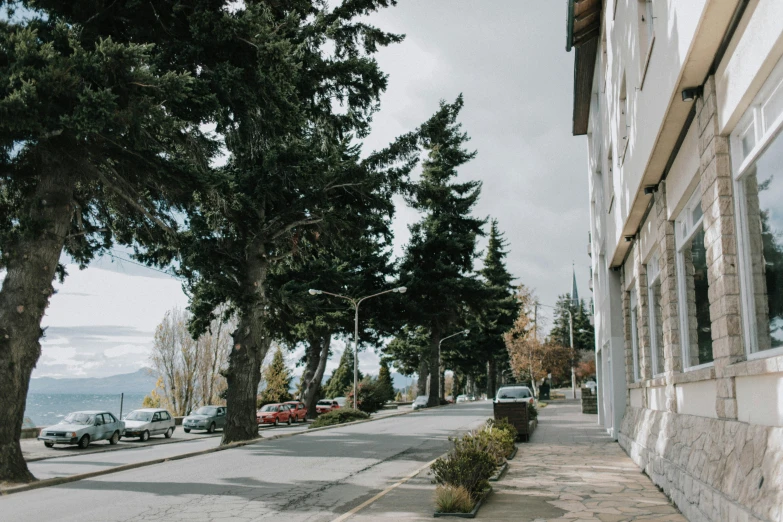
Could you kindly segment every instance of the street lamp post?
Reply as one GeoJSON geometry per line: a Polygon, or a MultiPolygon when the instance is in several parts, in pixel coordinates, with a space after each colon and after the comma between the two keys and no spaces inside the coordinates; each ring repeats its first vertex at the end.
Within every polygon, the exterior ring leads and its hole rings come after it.
{"type": "MultiPolygon", "coordinates": [[[[443,388],[445,396],[445,383],[443,383],[444,378],[445,374],[445,368],[443,368],[441,353],[441,346],[443,341],[461,334],[467,336],[469,329],[465,329],[440,339],[438,347],[438,362],[439,366],[438,370],[441,378],[439,380],[443,388]]],[[[440,388],[438,392],[440,398],[440,388]]]]}
{"type": "Polygon", "coordinates": [[[358,371],[358,335],[359,313],[359,305],[365,300],[385,294],[394,292],[402,294],[407,291],[407,287],[399,287],[371,295],[359,298],[354,298],[316,289],[311,289],[308,291],[310,295],[319,295],[323,294],[347,300],[351,303],[355,310],[354,348],[354,362],[353,395],[353,408],[357,409],[357,393],[358,371]]]}

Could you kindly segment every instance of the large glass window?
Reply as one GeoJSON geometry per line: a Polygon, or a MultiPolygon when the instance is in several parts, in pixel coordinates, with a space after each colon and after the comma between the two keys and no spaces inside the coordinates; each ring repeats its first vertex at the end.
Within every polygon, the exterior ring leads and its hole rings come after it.
{"type": "Polygon", "coordinates": [[[773,71],[732,135],[732,155],[735,183],[739,268],[744,338],[748,357],[762,357],[783,352],[783,178],[783,91],[783,61],[780,61],[773,71]]]}
{"type": "Polygon", "coordinates": [[[638,327],[637,321],[638,305],[635,290],[630,292],[630,317],[631,339],[632,356],[633,366],[633,377],[635,383],[640,380],[639,350],[638,327]]]}
{"type": "Polygon", "coordinates": [[[700,191],[698,189],[677,219],[677,253],[680,320],[681,324],[684,367],[688,368],[713,363],[711,322],[709,307],[709,292],[708,273],[703,226],[700,191]]]}
{"type": "Polygon", "coordinates": [[[648,291],[649,324],[651,353],[652,357],[652,370],[654,376],[661,374],[665,371],[664,363],[663,340],[663,325],[661,301],[661,289],[659,263],[658,255],[656,253],[647,265],[648,291]]]}

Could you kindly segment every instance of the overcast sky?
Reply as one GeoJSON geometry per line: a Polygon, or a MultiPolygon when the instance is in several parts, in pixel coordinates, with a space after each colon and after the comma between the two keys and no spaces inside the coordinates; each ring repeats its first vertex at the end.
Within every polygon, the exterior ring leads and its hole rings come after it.
{"type": "MultiPolygon", "coordinates": [[[[387,30],[407,34],[403,43],[381,51],[377,59],[389,76],[389,88],[382,99],[382,110],[374,119],[374,131],[365,144],[368,149],[379,149],[398,135],[414,129],[437,110],[439,100],[453,101],[461,92],[466,100],[461,120],[479,156],[460,171],[460,178],[482,180],[484,188],[475,215],[497,218],[509,244],[508,266],[519,282],[535,288],[543,304],[554,304],[557,295],[570,292],[572,261],[575,265],[580,297],[589,299],[587,246],[588,206],[585,141],[570,135],[574,55],[565,52],[565,6],[563,2],[523,0],[400,0],[398,6],[371,17],[372,22],[387,30]]],[[[53,298],[43,325],[48,326],[41,357],[33,377],[102,376],[131,372],[149,364],[148,357],[155,328],[168,308],[188,306],[179,281],[158,272],[103,258],[84,271],[69,265],[69,276],[53,298]]],[[[408,237],[408,225],[418,217],[400,202],[394,226],[398,254],[408,237]]],[[[367,352],[359,358],[364,372],[377,372],[378,356],[367,352]]],[[[326,371],[331,373],[343,348],[340,342],[326,371]]],[[[295,361],[300,354],[292,354],[288,360],[295,361]]]]}

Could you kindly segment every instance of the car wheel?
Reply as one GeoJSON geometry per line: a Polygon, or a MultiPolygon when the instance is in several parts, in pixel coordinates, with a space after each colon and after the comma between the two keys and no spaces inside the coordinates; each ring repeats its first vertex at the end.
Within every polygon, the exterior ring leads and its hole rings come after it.
{"type": "Polygon", "coordinates": [[[85,449],[89,446],[90,442],[90,436],[85,434],[79,441],[77,446],[81,449],[85,449]]]}
{"type": "Polygon", "coordinates": [[[54,447],[54,443],[52,442],[44,442],[45,447],[50,448],[54,447]]]}
{"type": "Polygon", "coordinates": [[[169,428],[164,435],[167,439],[172,437],[174,430],[174,428],[169,428]]]}
{"type": "Polygon", "coordinates": [[[188,428],[183,428],[183,431],[186,433],[190,433],[191,430],[188,428]]]}
{"type": "Polygon", "coordinates": [[[276,427],[280,426],[279,425],[279,419],[277,418],[275,418],[274,425],[276,427]]]}
{"type": "Polygon", "coordinates": [[[140,439],[143,443],[144,442],[148,441],[150,436],[149,431],[145,430],[140,437],[140,439]]]}
{"type": "Polygon", "coordinates": [[[115,445],[119,442],[120,438],[119,432],[115,431],[109,441],[111,445],[115,445]]]}
{"type": "Polygon", "coordinates": [[[215,432],[216,426],[214,422],[212,422],[209,427],[207,431],[211,434],[215,432]]]}
{"type": "Polygon", "coordinates": [[[292,421],[290,415],[287,422],[288,426],[291,426],[292,425],[292,421]]]}

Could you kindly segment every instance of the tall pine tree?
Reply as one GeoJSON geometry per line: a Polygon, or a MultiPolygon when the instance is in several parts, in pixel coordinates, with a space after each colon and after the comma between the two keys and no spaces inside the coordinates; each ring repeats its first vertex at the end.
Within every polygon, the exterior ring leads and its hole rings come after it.
{"type": "Polygon", "coordinates": [[[290,386],[292,379],[291,370],[286,366],[283,354],[282,349],[278,346],[269,365],[264,369],[263,376],[265,387],[259,398],[259,405],[289,401],[292,399],[290,392],[290,386]]]}
{"type": "Polygon", "coordinates": [[[478,347],[485,358],[487,370],[487,397],[493,397],[498,387],[498,374],[511,369],[503,335],[513,326],[518,308],[512,285],[513,277],[506,268],[505,259],[508,254],[506,250],[506,242],[498,228],[498,220],[492,220],[486,254],[483,268],[479,271],[484,283],[486,292],[479,316],[480,329],[483,338],[478,347]]]}
{"type": "MultiPolygon", "coordinates": [[[[342,397],[346,396],[353,386],[354,364],[353,347],[348,343],[341,357],[339,365],[324,385],[324,395],[328,398],[342,397]]],[[[364,378],[360,370],[358,373],[358,380],[360,381],[364,378]]]]}
{"type": "Polygon", "coordinates": [[[413,208],[424,214],[423,220],[410,226],[411,238],[400,265],[400,282],[408,288],[409,304],[407,308],[409,325],[422,326],[430,330],[430,345],[426,357],[430,371],[429,406],[439,405],[440,374],[439,343],[442,338],[451,334],[459,323],[468,303],[475,301],[476,296],[481,293],[481,284],[472,274],[476,251],[476,237],[482,235],[483,220],[472,217],[471,212],[479,197],[481,183],[476,181],[454,183],[458,168],[474,158],[476,153],[466,150],[464,146],[468,139],[457,120],[464,103],[461,94],[453,104],[442,102],[439,112],[421,128],[422,141],[427,154],[420,180],[412,189],[407,201],[413,208]]]}
{"type": "Polygon", "coordinates": [[[382,359],[377,382],[377,386],[384,402],[387,402],[393,400],[395,396],[395,392],[388,363],[386,359],[382,359]]]}

